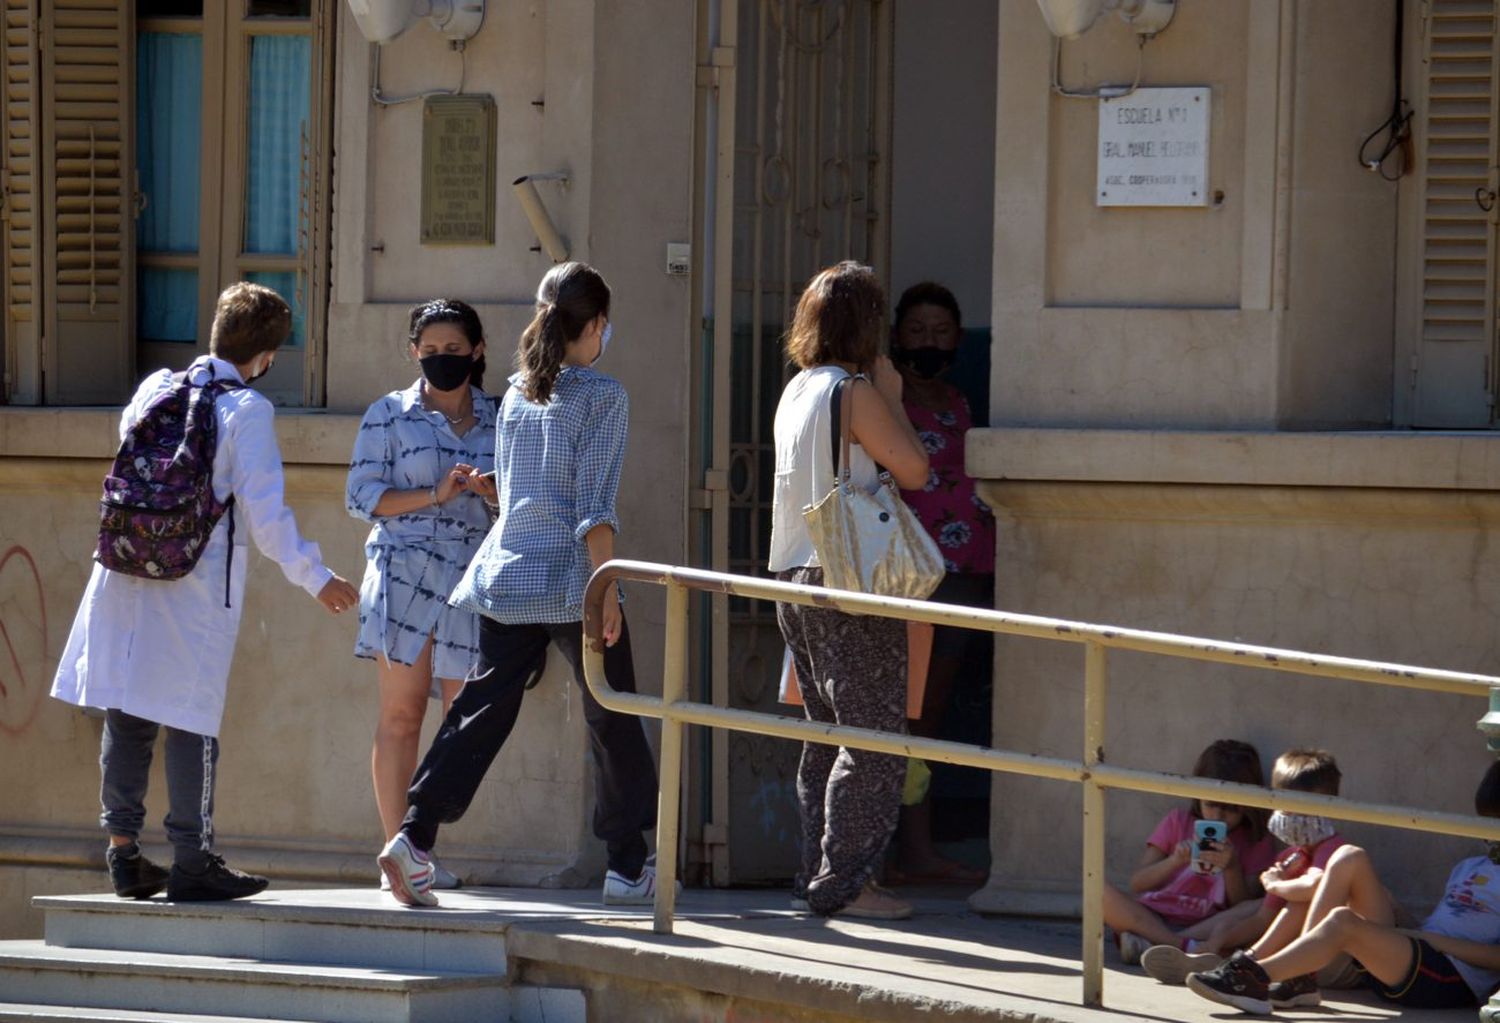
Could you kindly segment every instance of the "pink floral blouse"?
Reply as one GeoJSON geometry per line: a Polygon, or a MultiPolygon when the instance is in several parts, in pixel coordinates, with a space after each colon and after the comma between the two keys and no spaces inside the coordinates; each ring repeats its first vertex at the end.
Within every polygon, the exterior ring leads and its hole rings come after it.
{"type": "Polygon", "coordinates": [[[929,476],[926,485],[918,490],[901,490],[902,496],[937,542],[943,554],[948,572],[993,574],[995,559],[995,536],[993,515],[977,494],[975,481],[966,475],[964,463],[965,434],[972,426],[971,412],[963,393],[951,385],[945,385],[948,401],[946,410],[935,411],[907,400],[903,405],[929,456],[929,476]]]}

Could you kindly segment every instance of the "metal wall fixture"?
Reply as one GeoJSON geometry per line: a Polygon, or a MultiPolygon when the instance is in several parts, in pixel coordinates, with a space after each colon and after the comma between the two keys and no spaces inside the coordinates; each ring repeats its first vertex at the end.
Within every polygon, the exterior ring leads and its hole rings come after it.
{"type": "Polygon", "coordinates": [[[1059,38],[1073,39],[1085,33],[1108,11],[1114,10],[1137,34],[1147,37],[1153,36],[1167,27],[1175,12],[1175,0],[1037,0],[1050,32],[1059,38]]]}
{"type": "Polygon", "coordinates": [[[361,34],[371,43],[384,44],[392,42],[422,18],[426,18],[435,30],[451,41],[465,41],[476,35],[482,24],[485,11],[485,0],[347,0],[361,34]]]}
{"type": "Polygon", "coordinates": [[[568,260],[569,252],[567,245],[557,230],[535,185],[536,181],[554,181],[565,187],[570,179],[563,171],[549,173],[524,175],[514,180],[512,186],[515,195],[540,243],[540,247],[555,264],[568,260]]]}

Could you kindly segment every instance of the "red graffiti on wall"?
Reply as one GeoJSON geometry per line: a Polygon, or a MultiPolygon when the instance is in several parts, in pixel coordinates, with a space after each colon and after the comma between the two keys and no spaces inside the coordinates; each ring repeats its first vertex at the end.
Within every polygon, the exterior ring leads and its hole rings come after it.
{"type": "Polygon", "coordinates": [[[41,577],[32,555],[18,544],[0,554],[0,732],[17,734],[25,730],[36,716],[47,688],[43,673],[47,648],[47,615],[41,577]]]}

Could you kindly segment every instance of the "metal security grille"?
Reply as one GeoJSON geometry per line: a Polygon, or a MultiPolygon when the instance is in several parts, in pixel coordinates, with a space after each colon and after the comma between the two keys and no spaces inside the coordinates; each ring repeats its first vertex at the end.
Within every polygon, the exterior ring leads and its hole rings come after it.
{"type": "MultiPolygon", "coordinates": [[[[888,276],[892,0],[748,0],[722,8],[733,29],[715,53],[721,102],[732,98],[733,146],[732,184],[719,180],[732,194],[731,236],[728,257],[715,261],[715,359],[728,359],[727,372],[714,366],[714,458],[728,496],[723,525],[715,515],[713,562],[733,573],[765,575],[774,469],[773,414],[788,374],[779,343],[805,283],[823,266],[845,259],[861,260],[888,276]]],[[[714,749],[714,830],[727,838],[730,847],[713,858],[718,883],[783,878],[795,871],[797,814],[794,795],[797,748],[758,735],[735,732],[714,749]]],[[[714,611],[712,633],[714,690],[730,706],[763,710],[775,708],[782,644],[771,605],[732,595],[714,611]]]]}
{"type": "MultiPolygon", "coordinates": [[[[891,2],[885,0],[762,0],[740,6],[737,90],[733,294],[730,490],[730,572],[765,574],[773,467],[771,420],[787,374],[779,343],[804,284],[822,267],[849,258],[872,264],[883,276],[888,273],[891,2]]],[[[732,601],[732,621],[766,622],[770,613],[762,602],[732,601]]]]}
{"type": "Polygon", "coordinates": [[[1491,0],[1429,0],[1424,27],[1426,80],[1423,208],[1422,212],[1420,330],[1414,376],[1416,425],[1467,428],[1488,425],[1493,418],[1495,250],[1496,79],[1495,10],[1491,0]]]}

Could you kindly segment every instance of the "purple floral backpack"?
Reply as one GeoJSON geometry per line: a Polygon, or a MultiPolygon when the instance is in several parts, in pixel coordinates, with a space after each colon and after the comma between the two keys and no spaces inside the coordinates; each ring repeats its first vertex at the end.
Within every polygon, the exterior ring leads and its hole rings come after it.
{"type": "Polygon", "coordinates": [[[244,386],[236,381],[212,379],[200,387],[187,382],[186,374],[176,374],[173,387],[155,399],[127,432],[103,486],[100,529],[95,557],[106,569],[141,578],[171,580],[183,577],[194,568],[220,516],[229,511],[229,543],[225,585],[225,607],[229,606],[229,569],[233,554],[233,496],[221,504],[213,494],[212,475],[218,424],[213,405],[220,394],[244,386]]]}

